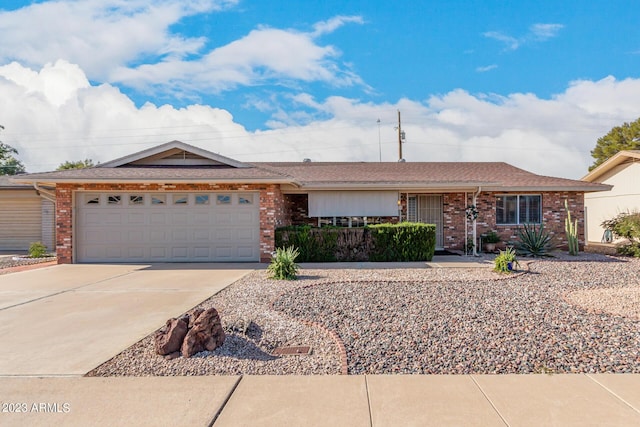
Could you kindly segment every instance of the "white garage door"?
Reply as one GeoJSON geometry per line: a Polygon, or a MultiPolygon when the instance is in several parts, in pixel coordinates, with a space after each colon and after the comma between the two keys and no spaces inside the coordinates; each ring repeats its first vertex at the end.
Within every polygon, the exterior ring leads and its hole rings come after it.
{"type": "Polygon", "coordinates": [[[76,258],[78,262],[198,262],[259,261],[259,193],[134,193],[78,193],[76,200],[76,258]]]}

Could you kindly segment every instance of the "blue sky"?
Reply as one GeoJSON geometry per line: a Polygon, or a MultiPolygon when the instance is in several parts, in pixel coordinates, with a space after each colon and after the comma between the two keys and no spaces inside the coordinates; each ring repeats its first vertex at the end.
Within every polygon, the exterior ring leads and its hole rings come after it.
{"type": "Polygon", "coordinates": [[[0,139],[18,148],[28,171],[51,170],[65,160],[88,157],[101,162],[176,138],[242,160],[330,160],[397,161],[395,123],[400,109],[408,139],[404,148],[406,161],[505,161],[537,173],[578,178],[585,174],[596,139],[614,126],[640,117],[640,34],[636,24],[640,3],[629,1],[340,1],[313,2],[220,0],[90,0],[86,1],[11,1],[0,6],[0,123],[6,127],[0,139]]]}

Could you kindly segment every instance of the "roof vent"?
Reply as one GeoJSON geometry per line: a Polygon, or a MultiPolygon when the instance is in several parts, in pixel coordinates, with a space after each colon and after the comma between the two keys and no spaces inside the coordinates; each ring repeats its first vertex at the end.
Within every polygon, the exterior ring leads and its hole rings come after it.
{"type": "Polygon", "coordinates": [[[401,163],[403,163],[407,161],[403,158],[402,158],[397,161],[401,163]]]}
{"type": "Polygon", "coordinates": [[[310,158],[304,158],[303,161],[304,163],[308,163],[312,161],[311,160],[310,158]]]}

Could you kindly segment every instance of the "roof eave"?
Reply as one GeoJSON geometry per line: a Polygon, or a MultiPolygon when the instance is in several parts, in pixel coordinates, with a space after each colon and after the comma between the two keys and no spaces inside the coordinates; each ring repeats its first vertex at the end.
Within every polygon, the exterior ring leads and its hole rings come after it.
{"type": "Polygon", "coordinates": [[[593,182],[606,173],[615,167],[623,163],[627,159],[638,159],[640,162],[640,153],[636,150],[624,150],[617,153],[613,156],[595,168],[580,180],[588,182],[593,182]]]}
{"type": "Polygon", "coordinates": [[[190,178],[173,178],[151,179],[119,178],[116,179],[112,178],[73,179],[69,178],[65,179],[59,178],[57,179],[38,178],[26,179],[16,180],[16,182],[28,184],[38,183],[44,185],[69,184],[113,184],[124,183],[147,184],[172,184],[176,183],[199,184],[285,184],[298,185],[290,180],[267,178],[256,178],[248,179],[244,178],[232,179],[223,179],[201,178],[196,179],[190,178]]]}
{"type": "Polygon", "coordinates": [[[607,191],[614,187],[603,184],[589,184],[582,186],[516,186],[493,186],[483,187],[481,191],[500,192],[530,192],[534,191],[541,192],[556,192],[560,191],[565,192],[592,192],[607,191]]]}

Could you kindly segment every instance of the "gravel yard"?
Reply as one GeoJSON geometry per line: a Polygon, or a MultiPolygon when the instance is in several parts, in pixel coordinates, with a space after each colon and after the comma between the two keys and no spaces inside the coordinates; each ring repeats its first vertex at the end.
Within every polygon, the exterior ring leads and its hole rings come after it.
{"type": "Polygon", "coordinates": [[[582,254],[577,258],[564,256],[554,259],[533,261],[528,272],[515,275],[500,275],[486,268],[455,268],[368,270],[302,270],[300,280],[291,282],[268,280],[264,271],[255,271],[200,305],[204,308],[215,306],[227,328],[251,320],[245,335],[240,331],[230,332],[224,345],[212,352],[203,352],[190,359],[167,360],[154,354],[152,337],[147,337],[91,372],[90,376],[145,375],[285,374],[337,374],[341,370],[340,347],[328,331],[332,331],[345,346],[348,374],[421,373],[453,374],[486,373],[585,372],[640,372],[640,260],[582,254]],[[270,355],[277,346],[310,345],[312,355],[275,357],[270,355]],[[309,322],[325,325],[325,330],[309,322]]]}
{"type": "Polygon", "coordinates": [[[26,266],[36,264],[44,263],[57,260],[55,256],[52,257],[36,258],[30,259],[26,257],[17,257],[6,255],[0,255],[0,274],[3,274],[13,267],[26,266]]]}

